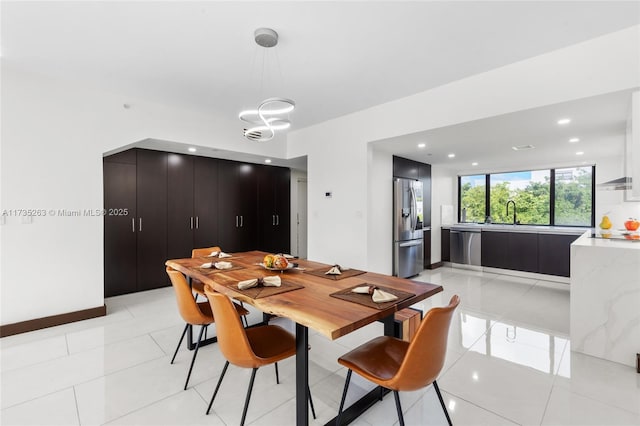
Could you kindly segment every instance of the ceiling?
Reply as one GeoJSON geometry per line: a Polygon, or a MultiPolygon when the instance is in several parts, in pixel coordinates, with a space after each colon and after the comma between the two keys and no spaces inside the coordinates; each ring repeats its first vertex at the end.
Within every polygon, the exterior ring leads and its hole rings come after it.
{"type": "MultiPolygon", "coordinates": [[[[412,94],[640,23],[640,2],[590,1],[527,1],[495,2],[484,1],[400,2],[359,1],[235,2],[125,1],[15,2],[1,1],[1,50],[3,63],[107,91],[196,110],[227,120],[241,132],[243,127],[236,117],[240,109],[256,106],[259,100],[274,95],[294,99],[298,107],[290,116],[295,130],[412,94]],[[277,48],[267,50],[257,47],[253,40],[254,29],[267,26],[281,34],[277,48]]],[[[478,123],[463,124],[458,137],[442,128],[421,136],[415,135],[378,144],[379,148],[394,151],[422,136],[462,139],[468,144],[467,154],[487,152],[488,142],[497,135],[488,132],[496,125],[527,127],[520,121],[511,124],[506,115],[491,125],[478,123]]],[[[543,113],[527,112],[512,117],[517,120],[543,119],[543,113]]],[[[540,138],[552,139],[550,134],[539,134],[534,145],[541,146],[540,138]]],[[[505,129],[503,137],[525,138],[505,129]]],[[[601,132],[607,135],[613,123],[608,121],[601,132]]],[[[439,151],[432,145],[433,160],[439,151]]]]}

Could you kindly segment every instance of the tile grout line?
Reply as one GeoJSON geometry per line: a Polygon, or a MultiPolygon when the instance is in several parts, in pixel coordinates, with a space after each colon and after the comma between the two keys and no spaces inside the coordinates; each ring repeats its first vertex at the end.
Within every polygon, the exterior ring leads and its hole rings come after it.
{"type": "Polygon", "coordinates": [[[73,392],[76,410],[76,414],[78,422],[78,423],[76,424],[81,425],[80,413],[79,412],[79,407],[75,385],[71,387],[73,392]]]}

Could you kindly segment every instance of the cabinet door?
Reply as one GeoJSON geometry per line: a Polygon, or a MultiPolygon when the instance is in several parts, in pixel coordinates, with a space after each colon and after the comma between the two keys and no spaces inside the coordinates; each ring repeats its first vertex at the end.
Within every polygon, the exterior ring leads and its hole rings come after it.
{"type": "Polygon", "coordinates": [[[237,163],[230,161],[220,160],[218,164],[218,224],[219,246],[225,251],[240,251],[239,233],[238,229],[240,224],[240,197],[237,167],[237,163]]]}
{"type": "Polygon", "coordinates": [[[135,226],[136,216],[136,164],[113,163],[105,160],[103,169],[104,189],[104,209],[127,209],[127,215],[104,215],[104,292],[106,297],[135,292],[137,279],[136,244],[137,235],[135,226]]]}
{"type": "Polygon", "coordinates": [[[393,176],[401,178],[413,179],[417,180],[419,177],[419,167],[420,163],[407,159],[401,157],[393,156],[393,176]]]}
{"type": "Polygon", "coordinates": [[[168,225],[167,232],[168,236],[167,243],[168,258],[174,259],[190,257],[193,246],[193,235],[195,226],[194,203],[194,156],[169,153],[167,157],[167,180],[168,190],[167,221],[168,225]]]}
{"type": "Polygon", "coordinates": [[[168,278],[166,274],[164,264],[167,258],[167,154],[159,151],[137,150],[137,211],[138,217],[136,223],[138,235],[137,242],[137,270],[138,292],[168,285],[168,278]]]}
{"type": "Polygon", "coordinates": [[[425,269],[431,269],[431,230],[427,231],[424,231],[423,240],[423,264],[425,269]]]}
{"type": "Polygon", "coordinates": [[[538,235],[533,233],[519,233],[514,232],[509,234],[509,262],[508,269],[530,272],[538,272],[538,235]]]}
{"type": "Polygon", "coordinates": [[[238,229],[238,238],[239,250],[243,251],[250,250],[254,250],[258,244],[257,195],[257,170],[258,166],[254,164],[244,164],[240,163],[237,167],[238,173],[238,188],[240,196],[239,201],[239,205],[240,225],[238,229]]]}
{"type": "Polygon", "coordinates": [[[510,269],[509,252],[509,233],[488,231],[490,232],[481,232],[481,266],[510,269]]]}
{"type": "Polygon", "coordinates": [[[215,159],[203,157],[195,157],[194,162],[195,167],[194,172],[194,206],[195,220],[194,247],[209,247],[219,245],[218,226],[218,163],[215,159]]]}
{"type": "Polygon", "coordinates": [[[543,274],[547,274],[568,277],[570,276],[570,244],[580,236],[574,235],[562,235],[538,234],[538,258],[539,272],[543,274]]]}
{"type": "Polygon", "coordinates": [[[450,229],[441,229],[441,262],[450,262],[450,229]]]}
{"type": "Polygon", "coordinates": [[[275,167],[260,167],[258,182],[258,203],[259,249],[270,252],[279,252],[288,253],[290,249],[290,169],[275,167]]]}
{"type": "Polygon", "coordinates": [[[426,227],[431,227],[431,164],[423,164],[421,163],[419,167],[419,179],[423,185],[423,203],[424,225],[426,227]]]}

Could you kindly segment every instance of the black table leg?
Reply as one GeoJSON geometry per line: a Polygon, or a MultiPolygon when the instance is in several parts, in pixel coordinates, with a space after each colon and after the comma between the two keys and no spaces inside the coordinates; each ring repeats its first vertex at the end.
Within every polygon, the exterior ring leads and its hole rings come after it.
{"type": "Polygon", "coordinates": [[[304,426],[308,425],[308,398],[307,396],[309,383],[308,376],[308,362],[309,358],[308,351],[308,327],[296,323],[296,426],[304,426]]]}

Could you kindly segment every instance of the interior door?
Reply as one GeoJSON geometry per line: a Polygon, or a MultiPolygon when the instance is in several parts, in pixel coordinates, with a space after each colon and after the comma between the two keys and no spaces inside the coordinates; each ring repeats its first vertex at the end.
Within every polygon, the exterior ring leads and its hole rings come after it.
{"type": "Polygon", "coordinates": [[[297,184],[296,226],[296,252],[294,254],[303,259],[307,258],[307,179],[298,179],[297,184]]]}
{"type": "Polygon", "coordinates": [[[167,177],[168,193],[167,216],[168,225],[167,256],[172,259],[190,257],[193,246],[193,237],[195,226],[194,201],[194,156],[169,153],[167,157],[167,177]]]}

